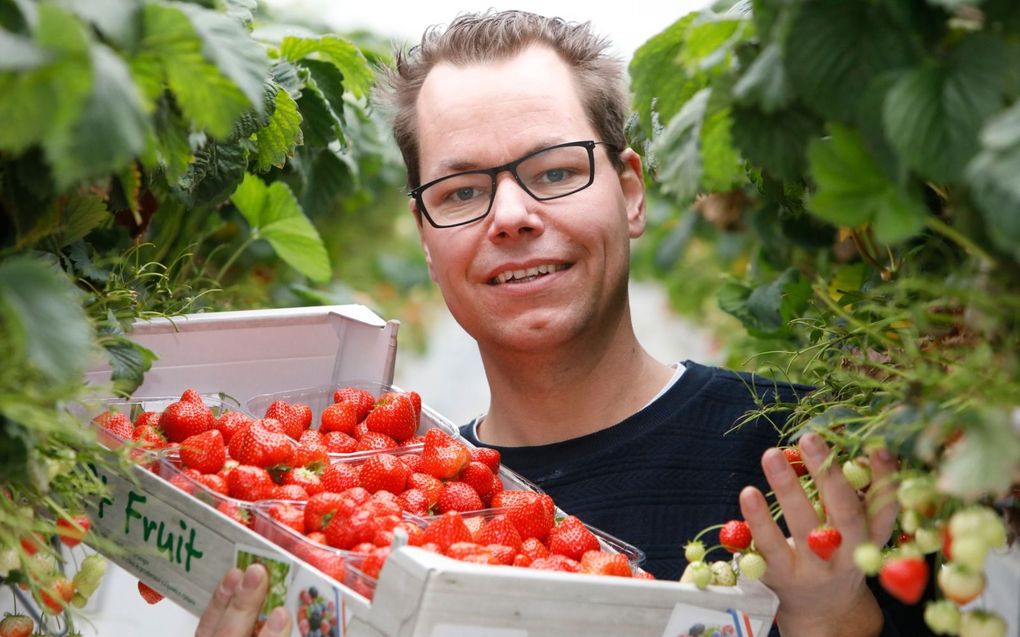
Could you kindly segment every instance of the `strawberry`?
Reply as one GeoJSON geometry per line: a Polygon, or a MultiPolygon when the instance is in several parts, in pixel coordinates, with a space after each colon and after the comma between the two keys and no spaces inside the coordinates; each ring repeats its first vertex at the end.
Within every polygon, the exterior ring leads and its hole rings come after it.
{"type": "Polygon", "coordinates": [[[961,615],[959,608],[952,602],[947,600],[942,600],[938,601],[929,601],[926,605],[924,613],[924,619],[929,628],[936,634],[941,635],[958,635],[960,631],[961,615]]]}
{"type": "MultiPolygon", "coordinates": [[[[388,546],[384,547],[378,547],[372,550],[367,556],[359,569],[371,578],[378,578],[382,567],[391,550],[388,546]]],[[[322,634],[329,634],[328,631],[322,634]]]]}
{"type": "Polygon", "coordinates": [[[585,551],[580,560],[580,571],[583,573],[627,577],[632,577],[631,566],[625,555],[599,550],[585,551]]]}
{"type": "Polygon", "coordinates": [[[266,513],[274,520],[285,526],[303,534],[305,531],[305,518],[303,509],[297,506],[291,504],[281,503],[275,503],[266,508],[266,513]]]}
{"type": "Polygon", "coordinates": [[[534,494],[534,498],[523,498],[513,502],[507,507],[506,517],[515,527],[523,539],[534,538],[544,541],[554,525],[554,514],[542,501],[538,494],[534,494]]]}
{"type": "Polygon", "coordinates": [[[302,486],[294,484],[286,485],[275,485],[271,493],[271,499],[282,500],[305,501],[310,497],[308,493],[302,486]]]}
{"type": "Polygon", "coordinates": [[[91,520],[87,515],[81,514],[73,516],[69,519],[63,516],[56,521],[56,533],[64,545],[70,547],[74,547],[80,544],[82,540],[91,528],[91,520]]]}
{"type": "Polygon", "coordinates": [[[515,526],[503,515],[499,515],[486,521],[474,535],[473,539],[480,544],[499,544],[510,547],[516,552],[521,551],[522,540],[520,535],[515,526]]]}
{"type": "Polygon", "coordinates": [[[356,422],[363,420],[368,414],[376,402],[374,396],[366,390],[354,387],[343,387],[333,391],[333,403],[345,403],[355,406],[356,422]]]}
{"type": "Polygon", "coordinates": [[[386,453],[381,453],[370,457],[361,465],[360,474],[360,483],[364,488],[373,493],[384,490],[394,494],[398,494],[404,491],[410,472],[407,466],[394,455],[386,453]]]}
{"type": "Polygon", "coordinates": [[[291,459],[291,465],[297,467],[317,467],[326,465],[329,461],[328,454],[328,450],[324,443],[322,434],[316,430],[309,429],[302,432],[291,459]]]}
{"type": "Polygon", "coordinates": [[[458,511],[462,512],[479,510],[485,507],[474,488],[463,482],[456,481],[445,484],[436,504],[437,511],[441,513],[448,511],[458,511]]]}
{"type": "Polygon", "coordinates": [[[485,547],[487,551],[491,554],[495,564],[506,565],[512,565],[517,552],[511,547],[500,544],[486,544],[485,547]]]}
{"type": "Polygon", "coordinates": [[[358,438],[358,442],[356,446],[356,451],[372,451],[377,450],[381,451],[398,448],[399,444],[394,439],[382,433],[369,431],[358,438]]]}
{"type": "Polygon", "coordinates": [[[182,400],[168,405],[161,415],[159,421],[159,426],[170,442],[180,442],[189,437],[203,432],[214,427],[215,420],[211,411],[200,399],[193,399],[198,396],[191,390],[186,390],[185,395],[191,392],[194,396],[186,400],[182,395],[182,400]]]}
{"type": "Polygon", "coordinates": [[[195,477],[195,480],[213,492],[228,496],[228,487],[225,479],[218,474],[202,474],[195,477]]]}
{"type": "Polygon", "coordinates": [[[549,555],[551,556],[536,559],[529,564],[529,568],[544,570],[571,572],[575,573],[580,571],[580,564],[576,561],[566,556],[555,554],[549,555]]]}
{"type": "Polygon", "coordinates": [[[373,513],[365,508],[359,508],[346,517],[340,510],[330,519],[323,530],[328,544],[333,547],[348,550],[359,543],[372,541],[379,529],[379,524],[373,513]]]}
{"type": "Polygon", "coordinates": [[[360,421],[359,411],[357,406],[347,403],[335,403],[325,408],[320,417],[320,425],[318,429],[321,433],[339,432],[345,434],[352,435],[355,427],[360,421]]]}
{"type": "Polygon", "coordinates": [[[282,476],[281,481],[282,485],[296,485],[303,488],[307,496],[311,496],[324,490],[324,486],[319,474],[306,468],[300,467],[286,471],[282,476]]]}
{"type": "Polygon", "coordinates": [[[267,407],[263,419],[275,419],[281,424],[284,434],[296,440],[306,428],[304,424],[304,417],[294,406],[282,400],[276,400],[267,407]]]}
{"type": "Polygon", "coordinates": [[[221,432],[217,429],[210,429],[204,432],[189,437],[182,441],[179,451],[181,461],[186,467],[195,469],[204,474],[210,474],[218,472],[223,466],[226,459],[226,446],[221,432]]]}
{"type": "Polygon", "coordinates": [[[719,542],[726,550],[732,553],[738,553],[748,548],[752,540],[750,529],[746,522],[742,520],[730,520],[723,525],[719,533],[719,542]]]}
{"type": "Polygon", "coordinates": [[[399,456],[400,460],[409,468],[412,473],[420,470],[421,462],[421,458],[420,453],[404,453],[399,456]]]}
{"type": "Polygon", "coordinates": [[[98,588],[106,571],[107,563],[102,556],[95,554],[89,554],[82,562],[78,570],[73,577],[72,582],[75,588],[75,593],[72,603],[79,608],[83,607],[98,588]]]}
{"type": "Polygon", "coordinates": [[[528,562],[544,557],[548,557],[550,553],[548,549],[539,539],[533,538],[525,538],[522,540],[520,553],[528,558],[528,562]]]}
{"type": "Polygon", "coordinates": [[[40,610],[56,615],[63,613],[74,597],[75,589],[73,582],[67,578],[62,576],[58,576],[38,591],[39,600],[41,604],[40,610]]]}
{"type": "Polygon", "coordinates": [[[471,542],[471,534],[459,512],[450,511],[433,520],[425,530],[424,543],[432,542],[439,546],[444,553],[450,546],[458,542],[471,542]]]}
{"type": "Polygon", "coordinates": [[[554,502],[550,496],[546,494],[532,491],[513,489],[509,490],[501,491],[493,496],[491,504],[492,508],[509,508],[521,503],[537,499],[543,506],[550,516],[555,516],[556,511],[554,502]]]}
{"type": "Polygon", "coordinates": [[[915,604],[923,595],[929,575],[929,569],[927,563],[919,557],[908,556],[890,559],[884,564],[879,573],[879,581],[883,588],[897,599],[906,604],[915,604]]]}
{"type": "Polygon", "coordinates": [[[339,431],[333,431],[323,434],[323,443],[326,448],[328,453],[354,453],[357,449],[358,441],[350,435],[339,431]]]}
{"type": "Polygon", "coordinates": [[[406,393],[383,393],[364,421],[368,430],[388,436],[399,443],[413,436],[418,427],[419,421],[412,401],[406,393]]]}
{"type": "Polygon", "coordinates": [[[740,575],[750,581],[755,581],[761,578],[766,571],[767,565],[761,554],[753,551],[747,551],[740,556],[738,563],[738,567],[740,575]]]}
{"type": "Polygon", "coordinates": [[[963,637],[1005,637],[1007,630],[1007,624],[1003,618],[993,613],[981,610],[970,610],[961,614],[959,635],[963,637]]]}
{"type": "Polygon", "coordinates": [[[195,389],[189,388],[182,393],[180,400],[184,402],[188,402],[200,404],[204,404],[202,399],[199,393],[195,389]]]}
{"type": "Polygon", "coordinates": [[[242,464],[264,467],[283,465],[289,463],[293,456],[295,443],[282,430],[282,425],[274,419],[257,420],[247,429],[237,432],[232,439],[229,449],[231,457],[242,464]]]}
{"type": "Polygon", "coordinates": [[[142,424],[134,428],[131,437],[134,441],[138,442],[140,447],[144,449],[161,449],[168,446],[168,441],[162,430],[157,425],[147,424],[142,424]]]}
{"type": "Polygon", "coordinates": [[[783,447],[782,451],[787,461],[798,477],[805,476],[808,472],[806,466],[803,462],[801,454],[797,447],[783,447]]]}
{"type": "Polygon", "coordinates": [[[125,414],[114,411],[106,411],[93,418],[92,422],[106,431],[123,440],[131,439],[134,427],[131,421],[125,414]]]}
{"type": "Polygon", "coordinates": [[[217,504],[217,510],[229,518],[251,529],[254,525],[254,519],[249,509],[243,507],[233,500],[228,500],[224,499],[217,504]]]}
{"type": "Polygon", "coordinates": [[[426,432],[424,445],[421,454],[421,471],[442,480],[451,479],[457,476],[460,472],[470,461],[470,453],[467,447],[440,429],[434,427],[426,432]]]}
{"type": "Polygon", "coordinates": [[[437,504],[439,497],[444,489],[444,485],[442,481],[428,474],[415,472],[408,477],[407,488],[414,488],[420,490],[426,497],[427,507],[432,508],[437,504]]]}
{"type": "Polygon", "coordinates": [[[458,542],[451,545],[445,552],[448,557],[462,561],[474,563],[489,564],[493,564],[498,563],[490,550],[483,546],[473,542],[458,542]]]}
{"type": "Polygon", "coordinates": [[[355,504],[344,494],[328,491],[324,491],[318,494],[311,496],[305,504],[304,510],[305,518],[305,527],[307,532],[321,531],[340,509],[353,510],[355,504]]]}
{"type": "Polygon", "coordinates": [[[848,460],[842,464],[842,472],[845,478],[852,488],[856,490],[863,490],[871,483],[871,472],[867,460],[863,458],[857,458],[852,460],[848,460]]]}
{"type": "Polygon", "coordinates": [[[475,491],[483,503],[490,501],[495,488],[495,476],[491,469],[485,464],[477,461],[471,461],[463,470],[459,476],[458,480],[471,486],[475,491]]]}
{"type": "Polygon", "coordinates": [[[580,560],[586,551],[600,551],[601,546],[597,538],[576,516],[568,515],[548,533],[547,545],[551,553],[567,556],[574,560],[580,560]]]}
{"type": "Polygon", "coordinates": [[[239,431],[245,429],[255,420],[245,413],[234,411],[225,411],[215,420],[214,427],[220,431],[223,437],[224,442],[228,445],[234,434],[239,431]]]}
{"type": "Polygon", "coordinates": [[[986,580],[983,572],[970,570],[958,564],[949,563],[942,566],[937,575],[937,583],[944,596],[958,605],[963,606],[976,598],[984,591],[986,580]]]}
{"type": "Polygon", "coordinates": [[[305,560],[317,569],[339,581],[343,582],[346,575],[345,560],[344,556],[333,550],[321,549],[310,551],[305,560]]]}
{"type": "Polygon", "coordinates": [[[494,474],[498,472],[501,460],[501,456],[499,451],[495,449],[483,447],[476,447],[469,450],[471,462],[480,462],[486,465],[494,474]]]}
{"type": "Polygon", "coordinates": [[[348,463],[340,462],[331,465],[325,468],[319,477],[322,484],[323,490],[338,493],[344,492],[352,487],[360,486],[359,472],[358,468],[348,463]]]}
{"type": "Polygon", "coordinates": [[[227,476],[227,489],[230,497],[246,501],[255,501],[268,498],[276,485],[267,471],[261,467],[243,464],[234,468],[227,476]]]}
{"type": "Polygon", "coordinates": [[[164,596],[140,580],[139,579],[137,587],[140,595],[146,603],[152,605],[157,603],[164,599],[164,596]]]}
{"type": "Polygon", "coordinates": [[[829,560],[842,543],[842,537],[840,532],[836,529],[832,527],[823,525],[816,528],[809,532],[807,539],[807,543],[810,549],[823,560],[829,560]]]}
{"type": "Polygon", "coordinates": [[[35,629],[34,622],[29,617],[19,614],[5,613],[4,619],[0,623],[0,637],[29,637],[35,629]]]}
{"type": "MultiPolygon", "coordinates": [[[[355,425],[352,432],[352,436],[360,441],[365,435],[369,433],[368,427],[363,420],[355,425]]],[[[390,438],[387,435],[386,438],[390,438]]]]}
{"type": "Polygon", "coordinates": [[[313,413],[310,406],[311,405],[300,403],[292,405],[292,410],[300,420],[303,430],[308,430],[311,426],[313,419],[313,413]]]}
{"type": "Polygon", "coordinates": [[[155,427],[158,427],[158,425],[161,414],[160,412],[152,411],[144,411],[136,417],[133,423],[133,427],[136,428],[147,425],[155,427]]]}

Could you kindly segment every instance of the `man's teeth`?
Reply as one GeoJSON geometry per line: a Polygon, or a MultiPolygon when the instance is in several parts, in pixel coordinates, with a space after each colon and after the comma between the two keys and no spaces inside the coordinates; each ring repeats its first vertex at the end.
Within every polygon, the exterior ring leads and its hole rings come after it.
{"type": "Polygon", "coordinates": [[[523,269],[508,271],[501,273],[494,278],[494,283],[501,284],[514,280],[518,281],[535,277],[539,275],[551,273],[568,268],[565,264],[543,264],[534,267],[523,269]]]}

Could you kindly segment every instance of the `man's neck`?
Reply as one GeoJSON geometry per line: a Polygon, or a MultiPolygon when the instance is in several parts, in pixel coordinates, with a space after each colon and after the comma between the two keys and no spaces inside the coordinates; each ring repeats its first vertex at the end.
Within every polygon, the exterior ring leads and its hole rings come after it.
{"type": "Polygon", "coordinates": [[[574,347],[572,351],[564,351],[518,354],[497,358],[482,352],[491,395],[490,409],[477,428],[479,438],[486,443],[503,446],[535,446],[568,440],[610,427],[640,410],[668,383],[674,371],[671,367],[656,360],[643,349],[631,330],[627,330],[607,348],[574,347]]]}

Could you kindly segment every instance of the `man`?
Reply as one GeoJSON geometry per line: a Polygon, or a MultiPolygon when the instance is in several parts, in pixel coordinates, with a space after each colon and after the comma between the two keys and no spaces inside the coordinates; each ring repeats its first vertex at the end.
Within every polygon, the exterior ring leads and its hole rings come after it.
{"type": "MultiPolygon", "coordinates": [[[[429,270],[454,317],[477,341],[492,396],[488,412],[462,430],[472,443],[499,448],[505,463],[543,487],[563,509],[644,549],[649,570],[660,577],[677,578],[684,566],[682,544],[703,527],[743,515],[769,568],[764,580],[781,598],[777,623],[782,635],[898,635],[852,561],[852,547],[866,539],[885,544],[896,514],[890,481],[868,493],[877,506],[862,502],[837,468],[822,470],[828,448],[817,435],[805,435],[800,443],[805,463],[819,485],[831,524],[841,531],[844,545],[826,562],[807,549],[805,536],[819,524],[817,514],[781,451],[773,424],[756,420],[727,435],[734,423],[761,401],[795,401],[797,388],[693,364],[664,365],[643,349],[633,331],[628,300],[629,242],[645,230],[644,180],[640,156],[626,146],[623,129],[628,108],[622,64],[606,55],[607,43],[579,25],[519,12],[459,16],[444,32],[433,28],[409,54],[399,56],[381,96],[394,106],[394,133],[407,165],[414,212],[429,270]],[[761,490],[774,490],[792,538],[788,540],[771,517],[761,490]]],[[[239,572],[230,573],[206,614],[199,635],[242,633],[203,631],[258,596],[238,584],[239,572]]],[[[877,451],[870,459],[877,484],[895,471],[895,459],[877,451]]]]}

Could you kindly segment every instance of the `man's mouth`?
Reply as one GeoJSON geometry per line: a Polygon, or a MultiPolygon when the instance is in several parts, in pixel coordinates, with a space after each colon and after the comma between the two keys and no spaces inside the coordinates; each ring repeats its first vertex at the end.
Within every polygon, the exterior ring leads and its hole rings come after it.
{"type": "Polygon", "coordinates": [[[570,268],[568,264],[542,264],[530,268],[515,270],[509,270],[501,273],[491,279],[489,284],[494,285],[508,283],[519,283],[531,281],[545,275],[570,268]]]}

